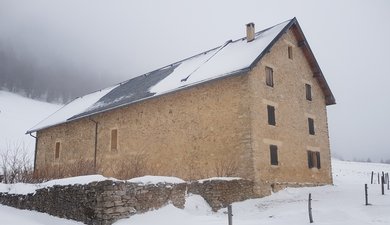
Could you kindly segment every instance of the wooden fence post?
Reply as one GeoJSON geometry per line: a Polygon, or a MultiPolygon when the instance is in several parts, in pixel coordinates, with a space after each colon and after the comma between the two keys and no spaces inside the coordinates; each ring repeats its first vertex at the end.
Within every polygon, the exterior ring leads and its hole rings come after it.
{"type": "Polygon", "coordinates": [[[374,172],[372,170],[371,177],[371,184],[373,184],[373,178],[374,172]]]}
{"type": "Polygon", "coordinates": [[[378,171],[378,184],[380,184],[380,173],[378,171]]]}
{"type": "Polygon", "coordinates": [[[308,205],[309,219],[310,223],[313,223],[312,211],[311,202],[312,201],[311,197],[311,193],[309,193],[308,205]]]}
{"type": "Polygon", "coordinates": [[[384,186],[385,180],[384,179],[384,175],[382,175],[381,178],[381,183],[382,195],[384,195],[384,186]]]}
{"type": "Polygon", "coordinates": [[[232,215],[233,217],[232,210],[232,205],[228,205],[227,209],[228,207],[228,225],[232,225],[232,215]]]}
{"type": "Polygon", "coordinates": [[[390,190],[389,185],[389,173],[385,174],[387,175],[387,189],[390,190]]]}
{"type": "Polygon", "coordinates": [[[369,205],[368,200],[368,186],[369,185],[365,184],[365,205],[369,205]]]}
{"type": "Polygon", "coordinates": [[[386,179],[385,174],[382,170],[382,176],[384,177],[383,181],[386,182],[385,177],[386,179]]]}

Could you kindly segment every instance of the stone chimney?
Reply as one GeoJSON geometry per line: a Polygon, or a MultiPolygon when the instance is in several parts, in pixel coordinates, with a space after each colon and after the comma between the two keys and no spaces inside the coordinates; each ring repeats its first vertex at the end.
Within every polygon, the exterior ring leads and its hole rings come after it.
{"type": "Polygon", "coordinates": [[[250,42],[254,40],[255,38],[255,24],[253,23],[250,23],[246,24],[246,30],[247,38],[247,42],[250,42]]]}

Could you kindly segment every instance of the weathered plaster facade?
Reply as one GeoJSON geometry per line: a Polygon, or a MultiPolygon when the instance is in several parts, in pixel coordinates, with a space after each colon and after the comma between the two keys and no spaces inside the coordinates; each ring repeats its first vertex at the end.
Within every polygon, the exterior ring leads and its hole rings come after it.
{"type": "Polygon", "coordinates": [[[96,171],[104,175],[123,178],[127,176],[148,174],[174,176],[189,180],[218,176],[238,176],[255,181],[258,195],[265,195],[269,193],[271,185],[287,185],[295,183],[308,184],[332,184],[329,142],[325,96],[308,62],[291,28],[275,44],[250,72],[208,82],[105,112],[89,117],[38,131],[36,171],[51,171],[53,175],[66,176],[65,168],[70,168],[81,159],[90,162],[96,161],[96,171]],[[321,155],[321,169],[308,169],[307,150],[319,151],[321,155]],[[265,84],[265,66],[273,68],[274,86],[270,87],[265,84]],[[270,144],[278,146],[278,166],[270,164],[270,144]],[[275,106],[276,126],[268,125],[267,105],[275,106]],[[112,129],[117,129],[117,150],[111,150],[111,133],[112,129]],[[305,97],[305,84],[311,84],[313,99],[309,102],[305,97]],[[314,119],[315,135],[309,135],[307,117],[314,119]],[[55,158],[55,142],[61,142],[59,158],[55,158]],[[95,125],[94,121],[98,122],[96,160],[95,157],[95,125]],[[293,60],[288,57],[288,46],[293,48],[293,60]],[[142,162],[143,168],[132,168],[137,162],[142,162]],[[123,171],[134,170],[132,175],[123,171]]]}

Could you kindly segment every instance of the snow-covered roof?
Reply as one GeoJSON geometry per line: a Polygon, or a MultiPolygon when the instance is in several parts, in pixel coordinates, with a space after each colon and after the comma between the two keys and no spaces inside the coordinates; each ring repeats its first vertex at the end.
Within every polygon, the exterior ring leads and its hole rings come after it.
{"type": "Polygon", "coordinates": [[[94,104],[101,98],[112,90],[118,86],[113,87],[107,88],[75,99],[66,105],[61,108],[51,115],[30,129],[27,133],[29,133],[49,127],[55,125],[60,124],[66,122],[70,118],[87,110],[90,106],[94,104]]]}
{"type": "MultiPolygon", "coordinates": [[[[254,41],[248,42],[245,37],[234,41],[228,41],[221,46],[148,73],[131,79],[113,87],[78,98],[68,104],[26,132],[31,133],[48,127],[71,121],[89,116],[148,99],[195,85],[224,77],[243,73],[250,70],[274,44],[284,32],[294,24],[299,26],[295,18],[258,32],[256,32],[254,41]]],[[[323,78],[325,90],[327,87],[333,100],[335,100],[323,78]]],[[[314,58],[315,65],[319,68],[314,58]]]]}

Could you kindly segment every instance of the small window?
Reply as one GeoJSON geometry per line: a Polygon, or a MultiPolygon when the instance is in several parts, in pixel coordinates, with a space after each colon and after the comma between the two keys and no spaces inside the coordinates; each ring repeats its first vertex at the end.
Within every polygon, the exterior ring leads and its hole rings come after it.
{"type": "Polygon", "coordinates": [[[288,57],[289,59],[293,59],[293,51],[292,46],[288,46],[288,57]]]}
{"type": "Polygon", "coordinates": [[[308,161],[308,167],[311,168],[316,168],[320,169],[321,167],[320,152],[311,151],[307,151],[308,161]]]}
{"type": "Polygon", "coordinates": [[[111,129],[111,150],[115,151],[116,149],[117,151],[117,129],[113,129],[112,131],[111,129]]]}
{"type": "Polygon", "coordinates": [[[266,85],[272,87],[274,86],[273,77],[273,69],[269,67],[265,67],[266,77],[266,85]]]}
{"type": "Polygon", "coordinates": [[[278,165],[278,159],[277,146],[275,145],[270,145],[270,155],[271,165],[278,165]]]}
{"type": "Polygon", "coordinates": [[[60,142],[56,142],[55,147],[55,159],[58,159],[59,158],[60,150],[60,142]]]}
{"type": "Polygon", "coordinates": [[[314,122],[315,121],[311,118],[308,118],[308,122],[309,132],[310,135],[315,135],[314,122]]]}
{"type": "Polygon", "coordinates": [[[273,106],[267,105],[268,119],[268,124],[271,125],[275,126],[276,125],[275,114],[275,107],[273,106]]]}
{"type": "Polygon", "coordinates": [[[306,99],[310,101],[312,100],[311,85],[307,84],[305,84],[306,95],[306,99]]]}

